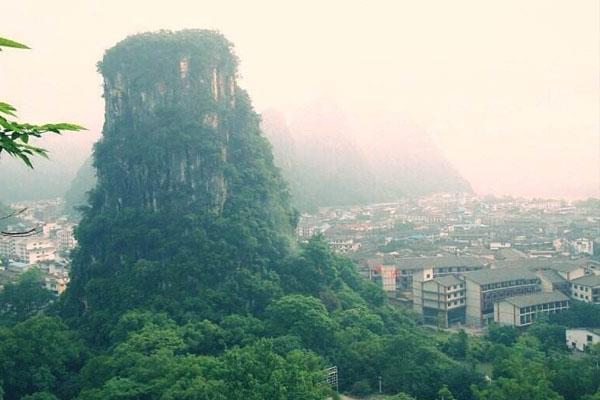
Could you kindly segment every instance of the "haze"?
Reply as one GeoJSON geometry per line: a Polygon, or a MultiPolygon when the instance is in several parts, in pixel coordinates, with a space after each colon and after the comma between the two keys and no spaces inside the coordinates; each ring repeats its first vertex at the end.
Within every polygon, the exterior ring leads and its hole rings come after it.
{"type": "Polygon", "coordinates": [[[104,116],[100,77],[95,70],[104,50],[130,34],[161,29],[210,28],[222,31],[234,44],[241,63],[241,85],[248,90],[257,111],[274,108],[292,117],[308,103],[325,97],[335,103],[357,123],[351,134],[366,143],[375,132],[360,127],[370,126],[373,121],[392,117],[411,129],[430,135],[447,158],[480,194],[508,194],[535,197],[600,197],[600,2],[595,0],[569,1],[513,1],[493,2],[471,1],[400,2],[318,1],[287,2],[241,1],[51,1],[21,0],[3,4],[2,36],[29,44],[31,51],[6,50],[0,53],[0,75],[1,99],[17,106],[21,119],[34,122],[71,121],[87,126],[90,132],[46,139],[45,144],[56,153],[52,165],[75,169],[89,154],[92,143],[99,137],[104,116]]]}

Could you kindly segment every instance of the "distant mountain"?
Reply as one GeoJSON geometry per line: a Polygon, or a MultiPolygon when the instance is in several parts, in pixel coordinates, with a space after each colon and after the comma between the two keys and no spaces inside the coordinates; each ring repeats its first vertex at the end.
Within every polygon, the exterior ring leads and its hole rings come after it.
{"type": "Polygon", "coordinates": [[[75,216],[78,215],[77,208],[87,205],[88,201],[88,192],[94,188],[97,180],[95,171],[92,162],[92,158],[90,157],[82,164],[77,173],[71,182],[64,196],[65,204],[65,210],[67,214],[75,216]]]}
{"type": "Polygon", "coordinates": [[[344,134],[347,127],[344,123],[343,116],[334,110],[321,109],[321,113],[311,110],[296,116],[290,131],[283,116],[275,112],[268,112],[263,114],[262,130],[272,144],[276,163],[281,169],[291,188],[294,205],[301,210],[313,209],[318,206],[365,203],[371,200],[375,189],[373,176],[370,172],[364,157],[352,139],[344,134]]]}
{"type": "Polygon", "coordinates": [[[27,167],[20,161],[5,155],[0,156],[0,199],[6,203],[27,200],[35,200],[62,197],[84,161],[90,157],[92,145],[98,138],[98,134],[91,131],[73,133],[66,133],[62,135],[49,135],[42,140],[38,140],[34,143],[49,150],[49,160],[38,156],[33,161],[33,169],[27,167]]]}
{"type": "Polygon", "coordinates": [[[394,116],[387,116],[383,115],[370,119],[367,125],[361,128],[363,132],[368,132],[368,136],[362,136],[361,146],[368,162],[370,169],[376,178],[379,198],[384,201],[402,196],[416,196],[439,192],[472,192],[471,186],[445,157],[429,135],[416,128],[408,125],[394,116]]]}
{"type": "Polygon", "coordinates": [[[407,128],[399,122],[381,117],[372,119],[366,124],[350,123],[344,113],[333,104],[319,101],[295,115],[289,124],[283,115],[275,111],[264,112],[262,116],[262,129],[272,144],[276,163],[282,170],[290,185],[294,203],[300,210],[311,210],[321,206],[345,205],[394,200],[403,196],[416,196],[441,191],[456,192],[471,191],[470,185],[445,158],[430,137],[414,129],[407,128]]]}

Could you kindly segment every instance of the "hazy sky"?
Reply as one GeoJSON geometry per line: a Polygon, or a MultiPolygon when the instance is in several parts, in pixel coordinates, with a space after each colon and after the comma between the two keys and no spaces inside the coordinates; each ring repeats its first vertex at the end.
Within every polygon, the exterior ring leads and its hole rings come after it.
{"type": "MultiPolygon", "coordinates": [[[[600,194],[600,4],[599,0],[407,1],[258,1],[51,0],[20,0],[1,5],[3,18],[0,35],[28,43],[33,50],[0,52],[0,98],[17,106],[23,119],[44,122],[59,120],[79,122],[91,130],[79,140],[80,154],[73,153],[73,159],[83,158],[100,131],[104,115],[100,79],[95,66],[105,50],[129,34],[158,29],[206,28],[219,29],[233,42],[240,60],[241,85],[248,90],[258,111],[272,107],[290,113],[307,102],[324,95],[335,99],[344,110],[363,120],[388,112],[431,135],[444,153],[479,193],[576,197],[600,194]]],[[[53,138],[49,146],[63,146],[74,137],[53,138]]]]}

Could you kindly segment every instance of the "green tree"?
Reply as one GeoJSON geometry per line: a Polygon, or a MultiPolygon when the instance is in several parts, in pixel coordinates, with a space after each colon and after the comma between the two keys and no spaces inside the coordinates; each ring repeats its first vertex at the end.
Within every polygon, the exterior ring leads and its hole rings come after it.
{"type": "Polygon", "coordinates": [[[437,394],[437,399],[440,400],[456,400],[452,393],[449,389],[447,385],[443,385],[440,389],[437,394]]]}
{"type": "Polygon", "coordinates": [[[473,387],[473,392],[476,400],[563,400],[563,397],[551,389],[549,387],[546,381],[536,383],[520,381],[516,379],[500,378],[494,381],[486,387],[482,389],[473,387]]]}
{"type": "Polygon", "coordinates": [[[15,283],[8,283],[0,293],[0,323],[11,324],[22,321],[40,312],[54,299],[55,295],[44,287],[44,277],[40,270],[33,268],[23,273],[15,283]]]}
{"type": "Polygon", "coordinates": [[[322,302],[312,296],[296,295],[287,295],[275,301],[267,308],[266,315],[269,321],[273,333],[277,335],[282,335],[286,334],[298,336],[307,348],[323,353],[327,352],[329,348],[333,343],[333,335],[335,328],[335,323],[329,316],[327,311],[322,302]]]}
{"type": "Polygon", "coordinates": [[[53,393],[63,400],[73,398],[77,391],[77,384],[76,375],[83,363],[85,351],[81,342],[73,332],[68,330],[66,326],[57,318],[41,316],[35,316],[10,328],[0,328],[0,375],[5,393],[4,400],[17,400],[26,395],[41,392],[53,393]]]}
{"type": "Polygon", "coordinates": [[[512,345],[517,339],[519,335],[517,328],[510,326],[504,326],[496,324],[491,324],[488,328],[487,334],[486,336],[490,341],[508,346],[512,345]]]}
{"type": "Polygon", "coordinates": [[[446,342],[442,344],[441,348],[443,352],[454,358],[459,359],[465,359],[467,355],[469,348],[469,340],[468,336],[465,331],[461,329],[458,333],[450,336],[446,342]]]}

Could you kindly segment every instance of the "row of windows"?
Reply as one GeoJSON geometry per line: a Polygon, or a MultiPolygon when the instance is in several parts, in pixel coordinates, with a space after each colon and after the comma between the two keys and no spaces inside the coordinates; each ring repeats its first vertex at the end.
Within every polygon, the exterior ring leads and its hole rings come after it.
{"type": "Polygon", "coordinates": [[[454,290],[456,290],[460,288],[461,290],[464,286],[464,284],[459,284],[461,285],[457,285],[449,286],[447,287],[447,291],[454,290]]]}
{"type": "Polygon", "coordinates": [[[508,281],[484,285],[481,286],[481,290],[485,291],[495,289],[516,286],[529,285],[534,284],[538,284],[540,280],[536,279],[520,279],[516,280],[508,281]]]}
{"type": "Polygon", "coordinates": [[[583,286],[573,285],[573,288],[576,289],[577,289],[587,292],[589,291],[589,288],[585,286],[583,286]]]}
{"type": "Polygon", "coordinates": [[[568,301],[564,300],[566,301],[559,301],[550,303],[542,304],[531,306],[523,307],[519,310],[521,314],[529,313],[547,310],[555,308],[564,308],[568,307],[568,301]]]}
{"type": "Polygon", "coordinates": [[[440,268],[435,268],[435,272],[437,273],[454,272],[462,272],[476,270],[481,268],[475,267],[442,267],[440,268]]]}
{"type": "Polygon", "coordinates": [[[464,304],[465,302],[465,300],[463,299],[458,300],[452,301],[447,303],[447,306],[450,307],[453,305],[464,304]]]}
{"type": "Polygon", "coordinates": [[[465,295],[465,291],[460,291],[462,292],[455,292],[447,295],[447,298],[450,299],[454,297],[461,297],[465,295]]]}
{"type": "MultiPolygon", "coordinates": [[[[522,325],[531,323],[535,321],[537,317],[537,314],[533,313],[533,314],[520,315],[520,324],[522,325]]],[[[560,312],[561,308],[556,310],[551,310],[547,312],[541,314],[554,314],[560,312]]]]}

